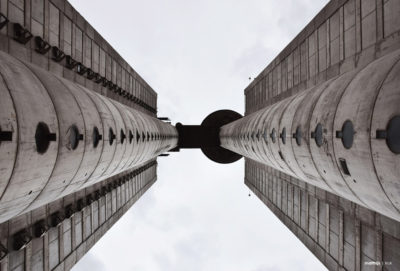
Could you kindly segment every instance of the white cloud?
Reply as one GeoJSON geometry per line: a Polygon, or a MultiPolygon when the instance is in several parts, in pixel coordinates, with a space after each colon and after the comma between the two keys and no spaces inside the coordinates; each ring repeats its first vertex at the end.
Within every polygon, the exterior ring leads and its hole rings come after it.
{"type": "Polygon", "coordinates": [[[107,270],[104,265],[102,261],[93,253],[90,251],[87,253],[86,253],[79,263],[79,265],[78,269],[83,270],[88,270],[105,271],[107,270]]]}
{"type": "MultiPolygon", "coordinates": [[[[81,13],[145,79],[159,94],[159,115],[170,117],[173,121],[188,124],[198,124],[209,114],[218,109],[227,108],[243,113],[244,98],[243,91],[249,82],[248,77],[255,77],[321,9],[328,0],[276,1],[269,0],[227,1],[185,1],[181,0],[159,1],[88,0],[84,1],[73,0],[72,3],[81,13]]],[[[96,269],[92,259],[98,259],[106,270],[175,270],[212,270],[225,271],[245,270],[258,271],[281,270],[324,270],[323,266],[308,250],[269,210],[255,195],[248,197],[248,188],[243,184],[244,174],[243,159],[231,165],[218,165],[206,159],[200,150],[184,150],[159,159],[158,180],[153,186],[114,226],[75,267],[75,271],[96,269]]]]}

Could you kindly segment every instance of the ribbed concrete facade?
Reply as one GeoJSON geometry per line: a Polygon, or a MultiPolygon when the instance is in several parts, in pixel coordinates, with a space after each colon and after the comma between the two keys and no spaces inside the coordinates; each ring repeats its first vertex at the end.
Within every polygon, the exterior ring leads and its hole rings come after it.
{"type": "Polygon", "coordinates": [[[0,49],[1,53],[0,98],[0,186],[2,195],[0,201],[0,270],[69,270],[140,197],[157,179],[157,155],[174,147],[177,141],[175,128],[157,119],[157,94],[66,0],[2,0],[0,4],[0,49]]]}
{"type": "Polygon", "coordinates": [[[332,0],[319,13],[254,80],[245,90],[246,102],[246,114],[249,114],[301,91],[341,74],[366,65],[376,59],[392,51],[399,49],[400,39],[399,35],[400,25],[400,3],[395,0],[332,0]]]}
{"type": "Polygon", "coordinates": [[[90,89],[134,108],[155,116],[157,105],[157,94],[140,76],[78,12],[66,0],[5,0],[0,2],[0,11],[2,15],[0,19],[0,49],[21,60],[32,63],[55,74],[85,86],[90,89]],[[2,24],[5,20],[9,23],[2,24]]]}
{"type": "Polygon", "coordinates": [[[56,76],[52,73],[20,61],[10,55],[0,52],[0,94],[2,98],[0,113],[0,127],[2,132],[11,135],[7,140],[2,140],[0,148],[0,223],[17,215],[34,209],[52,201],[146,162],[176,146],[177,141],[175,128],[155,118],[92,91],[77,84],[56,76]]]}
{"type": "MultiPolygon", "coordinates": [[[[245,183],[304,244],[331,270],[397,270],[400,265],[400,231],[398,169],[399,154],[397,137],[390,146],[391,134],[397,136],[400,116],[398,82],[400,71],[400,0],[332,0],[246,89],[246,117],[222,127],[221,140],[222,146],[245,156],[245,183]],[[393,134],[389,132],[393,118],[396,128],[393,134]],[[343,139],[350,133],[351,144],[343,139]]],[[[158,95],[65,0],[1,0],[0,5],[0,86],[2,97],[0,101],[0,171],[2,195],[0,205],[0,262],[1,270],[69,270],[156,180],[156,156],[177,145],[177,129],[156,119],[158,95]],[[76,162],[79,157],[96,157],[97,161],[76,162]],[[88,165],[92,171],[98,168],[97,177],[86,176],[88,165]],[[103,141],[101,151],[95,151],[98,140],[103,141]],[[85,149],[78,149],[78,141],[84,141],[85,149]],[[107,168],[99,165],[103,158],[107,168]]]]}
{"type": "Polygon", "coordinates": [[[9,251],[2,251],[1,270],[69,270],[105,233],[151,186],[156,180],[157,163],[153,161],[145,166],[114,177],[70,195],[18,217],[12,219],[0,225],[1,244],[9,251]]]}
{"type": "Polygon", "coordinates": [[[378,59],[363,68],[348,72],[290,97],[226,125],[220,131],[222,146],[313,185],[394,219],[400,222],[398,178],[400,174],[398,167],[400,157],[396,150],[396,144],[391,144],[399,136],[389,132],[396,129],[396,119],[400,119],[400,93],[398,89],[400,82],[400,49],[378,59]],[[385,138],[380,137],[381,130],[386,132],[385,138]]]}
{"type": "Polygon", "coordinates": [[[363,207],[343,198],[301,181],[250,159],[246,159],[245,166],[245,183],[249,188],[306,246],[329,270],[397,270],[400,263],[400,223],[380,214],[363,207]]]}
{"type": "MultiPolygon", "coordinates": [[[[375,60],[388,55],[400,48],[400,2],[395,0],[363,0],[331,1],[265,69],[245,90],[246,102],[246,116],[279,103],[283,105],[284,99],[300,95],[306,90],[311,92],[331,79],[363,68],[375,60]]],[[[400,223],[379,213],[313,185],[311,180],[307,183],[263,163],[256,162],[258,156],[252,159],[246,158],[245,167],[245,183],[267,206],[315,255],[329,270],[398,270],[400,263],[400,223]]],[[[296,132],[289,129],[285,132],[288,140],[292,141],[295,149],[296,132]]],[[[390,99],[384,103],[387,109],[395,115],[399,113],[397,107],[391,107],[390,99]]],[[[399,194],[391,188],[388,192],[394,201],[399,198],[399,194]]],[[[390,150],[383,139],[378,150],[390,150]]],[[[247,141],[257,140],[257,130],[254,135],[248,134],[247,141]]],[[[281,142],[281,131],[276,130],[276,140],[281,142]]],[[[384,172],[395,177],[399,174],[390,170],[384,172]]],[[[275,161],[282,159],[277,153],[272,156],[275,161]]],[[[379,120],[380,125],[386,125],[388,120],[379,120]]],[[[394,96],[389,95],[384,97],[397,97],[398,90],[393,92],[394,96]]],[[[249,144],[244,143],[248,145],[247,152],[254,154],[249,144]]],[[[350,120],[354,116],[351,109],[348,116],[350,120]]],[[[256,127],[256,122],[247,127],[256,127]]],[[[346,111],[339,111],[344,117],[346,111]]],[[[379,157],[372,153],[374,160],[379,157]]],[[[271,140],[270,135],[268,130],[267,138],[271,140]]],[[[355,164],[358,159],[351,159],[355,164]]],[[[377,103],[383,100],[380,96],[377,103]]],[[[375,191],[370,191],[372,197],[375,191]]],[[[395,155],[396,162],[399,154],[395,155]]],[[[394,78],[398,80],[398,73],[394,78]]]]}

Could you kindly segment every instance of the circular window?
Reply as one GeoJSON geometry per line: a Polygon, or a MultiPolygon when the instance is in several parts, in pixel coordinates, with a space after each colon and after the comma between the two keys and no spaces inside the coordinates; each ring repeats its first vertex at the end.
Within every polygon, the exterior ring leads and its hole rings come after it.
{"type": "Polygon", "coordinates": [[[71,125],[68,130],[67,132],[68,140],[68,144],[67,148],[71,150],[75,150],[78,146],[79,144],[80,136],[78,128],[76,125],[71,125]]]}
{"type": "Polygon", "coordinates": [[[387,134],[386,141],[387,145],[392,152],[396,154],[400,154],[400,115],[397,115],[390,120],[387,127],[387,134]]]}
{"type": "Polygon", "coordinates": [[[268,143],[268,133],[266,129],[262,136],[263,137],[265,142],[268,143]]]}
{"type": "Polygon", "coordinates": [[[126,136],[123,130],[121,128],[120,132],[121,144],[123,144],[126,138],[126,136]]]}
{"type": "Polygon", "coordinates": [[[342,142],[343,146],[347,149],[349,149],[351,148],[353,144],[355,131],[352,123],[350,120],[346,120],[343,125],[342,128],[342,142]]]}
{"type": "Polygon", "coordinates": [[[297,145],[300,146],[301,146],[302,140],[301,141],[302,137],[302,133],[301,128],[299,125],[296,130],[296,132],[293,136],[296,140],[297,145]]]}
{"type": "Polygon", "coordinates": [[[318,123],[315,129],[314,134],[314,138],[316,143],[318,147],[321,147],[323,144],[323,128],[321,124],[319,123],[318,123]]]}
{"type": "Polygon", "coordinates": [[[51,133],[47,124],[43,122],[39,122],[36,128],[35,136],[36,148],[38,153],[43,154],[46,152],[50,144],[50,141],[56,141],[56,134],[51,133]]]}
{"type": "Polygon", "coordinates": [[[140,140],[140,134],[137,130],[136,132],[136,136],[137,144],[140,140]]]}
{"type": "Polygon", "coordinates": [[[286,144],[286,129],[285,126],[282,130],[281,137],[280,135],[283,144],[286,144]]]}
{"type": "Polygon", "coordinates": [[[270,136],[272,140],[273,143],[277,142],[276,141],[276,132],[275,128],[273,128],[271,133],[270,136]]]}
{"type": "Polygon", "coordinates": [[[112,145],[114,141],[115,137],[115,135],[112,129],[113,128],[109,128],[109,144],[112,145]]]}
{"type": "Polygon", "coordinates": [[[132,144],[134,136],[131,130],[129,130],[129,143],[132,144]]]}
{"type": "Polygon", "coordinates": [[[93,128],[92,137],[93,147],[96,148],[98,146],[99,142],[102,138],[102,136],[101,136],[97,127],[95,127],[93,128]]]}

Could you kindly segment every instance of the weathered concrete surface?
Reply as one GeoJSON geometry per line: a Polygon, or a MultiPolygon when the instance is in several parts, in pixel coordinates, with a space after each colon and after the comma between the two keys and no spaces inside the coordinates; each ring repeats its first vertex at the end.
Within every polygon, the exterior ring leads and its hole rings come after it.
{"type": "Polygon", "coordinates": [[[366,65],[376,59],[390,52],[400,48],[400,37],[399,33],[400,27],[400,2],[396,0],[381,1],[363,0],[332,0],[319,13],[252,82],[245,90],[246,101],[245,106],[245,113],[248,114],[295,94],[338,75],[366,65]]]}
{"type": "MultiPolygon", "coordinates": [[[[332,129],[325,133],[323,148],[318,147],[313,140],[308,146],[313,159],[310,163],[298,164],[293,152],[297,145],[296,139],[287,138],[285,145],[279,137],[282,130],[276,131],[277,144],[251,144],[251,134],[243,138],[243,146],[235,145],[247,153],[245,182],[288,228],[331,270],[398,270],[400,265],[400,223],[378,213],[361,206],[377,200],[375,191],[361,187],[366,181],[379,181],[377,188],[385,193],[382,197],[398,210],[399,204],[399,154],[394,154],[388,147],[386,140],[376,140],[377,130],[387,130],[388,120],[399,114],[399,77],[398,65],[393,66],[380,87],[370,89],[372,95],[362,95],[361,88],[369,88],[364,84],[382,71],[371,73],[353,85],[347,100],[365,105],[374,103],[374,110],[369,109],[369,124],[356,127],[362,131],[354,145],[358,150],[354,152],[345,149],[341,140],[336,140],[336,131],[341,131],[343,123],[348,118],[357,117],[356,106],[352,108],[341,97],[356,73],[373,61],[400,49],[400,1],[394,0],[383,1],[365,0],[332,0],[254,80],[245,90],[245,115],[255,114],[253,120],[246,124],[249,131],[254,131],[254,138],[258,134],[254,129],[263,119],[271,119],[271,123],[276,126],[270,115],[272,111],[285,110],[280,122],[281,127],[293,127],[293,120],[304,95],[317,90],[319,85],[341,75],[342,80],[336,80],[328,86],[331,90],[323,91],[308,121],[313,128],[320,122],[332,129]],[[337,158],[345,158],[346,162],[352,164],[349,170],[352,176],[352,167],[357,167],[354,173],[358,178],[349,178],[337,164],[337,158]],[[316,186],[321,183],[305,173],[303,169],[308,173],[313,172],[327,179],[330,185],[323,190],[316,186]],[[331,115],[344,106],[350,110],[341,110],[337,121],[331,115]],[[287,97],[293,97],[289,105],[282,103],[287,97]],[[371,173],[373,168],[377,171],[367,180],[365,174],[371,173]],[[288,172],[288,167],[296,177],[285,174],[282,170],[288,172]],[[361,171],[366,158],[368,170],[361,171]],[[285,154],[283,163],[277,150],[285,154]],[[354,194],[361,193],[364,201],[354,194]],[[331,156],[337,150],[339,157],[331,156]],[[263,164],[255,162],[262,160],[263,164]]],[[[294,132],[287,129],[287,137],[294,137],[294,132]]],[[[363,123],[361,113],[358,122],[363,123]]]]}
{"type": "Polygon", "coordinates": [[[49,204],[38,208],[4,223],[0,224],[0,242],[8,250],[8,254],[2,254],[0,265],[1,271],[26,270],[70,270],[76,262],[80,260],[84,255],[152,185],[156,180],[157,164],[153,161],[144,166],[125,172],[60,199],[56,200],[49,204]],[[22,231],[26,231],[28,238],[24,248],[16,250],[15,243],[22,231]],[[40,235],[36,235],[39,222],[46,227],[40,235]],[[56,224],[52,224],[55,214],[59,214],[61,218],[56,224]],[[67,214],[72,205],[73,214],[67,214]]]}
{"type": "MultiPolygon", "coordinates": [[[[378,127],[385,132],[395,115],[400,117],[398,106],[400,102],[399,88],[400,82],[400,49],[373,61],[365,67],[331,79],[307,90],[303,93],[297,94],[226,125],[221,128],[221,146],[279,170],[296,178],[359,204],[396,220],[400,221],[399,203],[400,197],[398,184],[400,156],[391,150],[391,143],[380,144],[379,131],[372,127],[378,127]],[[389,107],[381,106],[379,112],[374,108],[378,97],[388,96],[393,106],[389,107]],[[373,156],[371,146],[375,144],[381,145],[381,149],[376,149],[373,156]],[[373,114],[380,114],[375,119],[377,123],[370,122],[373,114]],[[352,130],[344,129],[346,123],[352,130]],[[386,172],[384,177],[376,172],[386,172]],[[290,144],[289,148],[284,148],[285,144],[290,144]],[[381,89],[386,93],[380,94],[381,89]],[[386,120],[380,116],[387,116],[386,120]]],[[[389,133],[386,139],[391,139],[389,133]]]]}
{"type": "Polygon", "coordinates": [[[88,88],[152,116],[156,116],[157,106],[157,94],[140,76],[101,36],[66,0],[27,0],[21,1],[5,0],[0,2],[0,12],[8,18],[9,22],[0,32],[0,49],[24,61],[32,63],[67,79],[78,83],[88,88]],[[57,56],[52,48],[45,52],[39,53],[35,38],[41,38],[47,44],[60,50],[62,56],[69,56],[77,63],[81,64],[67,69],[67,57],[54,60],[57,56]],[[14,23],[18,23],[33,36],[25,44],[14,40],[14,23]],[[82,74],[78,73],[78,66],[85,68],[82,74]]]}
{"type": "Polygon", "coordinates": [[[0,165],[1,173],[4,177],[1,182],[3,188],[0,200],[0,223],[17,215],[34,209],[79,189],[100,181],[152,159],[178,145],[177,132],[174,127],[155,118],[93,92],[77,84],[58,77],[49,72],[22,62],[4,52],[0,52],[0,76],[5,80],[1,90],[10,94],[6,108],[13,107],[15,114],[11,116],[5,111],[0,127],[7,127],[12,133],[11,141],[0,142],[0,154],[6,158],[0,165]],[[9,160],[14,157],[13,173],[9,175],[9,160]],[[16,141],[18,148],[10,152],[16,141]]]}
{"type": "Polygon", "coordinates": [[[0,220],[10,219],[0,225],[0,270],[69,270],[156,180],[156,161],[148,161],[176,145],[176,133],[173,127],[155,119],[157,111],[157,94],[66,0],[0,0],[1,22],[8,21],[0,30],[1,69],[0,74],[0,130],[1,134],[0,151],[0,220]]]}
{"type": "Polygon", "coordinates": [[[249,159],[245,160],[245,183],[254,193],[306,246],[329,270],[397,270],[400,265],[400,223],[326,191],[298,180],[288,175],[249,159]]]}

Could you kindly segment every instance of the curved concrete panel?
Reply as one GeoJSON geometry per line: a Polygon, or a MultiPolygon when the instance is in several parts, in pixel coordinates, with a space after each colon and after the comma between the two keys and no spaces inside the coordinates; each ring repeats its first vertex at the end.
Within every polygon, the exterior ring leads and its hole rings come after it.
{"type": "Polygon", "coordinates": [[[68,195],[80,187],[90,179],[98,179],[104,171],[99,167],[102,167],[103,149],[103,140],[95,141],[95,130],[100,132],[98,133],[102,135],[102,123],[101,118],[96,106],[90,97],[85,92],[81,90],[79,86],[69,81],[59,77],[57,78],[68,90],[78,103],[84,117],[85,129],[83,145],[85,146],[85,150],[81,165],[78,170],[72,182],[66,187],[62,193],[62,196],[68,195]]]}
{"type": "Polygon", "coordinates": [[[102,96],[89,90],[84,87],[0,52],[0,130],[1,134],[0,149],[0,222],[38,207],[100,181],[147,162],[155,158],[161,153],[175,147],[178,141],[176,128],[157,119],[102,96]]]}
{"type": "Polygon", "coordinates": [[[47,91],[51,99],[55,109],[59,124],[58,141],[58,151],[55,165],[50,177],[45,186],[37,197],[28,208],[27,211],[34,209],[42,205],[49,200],[53,200],[60,196],[66,185],[69,185],[75,176],[82,162],[82,159],[85,152],[85,146],[81,142],[86,133],[83,115],[76,100],[61,82],[54,76],[49,76],[47,72],[32,65],[26,65],[39,80],[43,85],[47,91]],[[82,134],[82,140],[80,137],[82,134]]]}
{"type": "Polygon", "coordinates": [[[2,139],[0,143],[0,195],[2,195],[8,184],[13,171],[14,165],[16,160],[18,144],[19,139],[18,134],[17,115],[15,111],[14,104],[11,97],[7,86],[2,77],[0,75],[0,131],[2,134],[2,139]]]}
{"type": "Polygon", "coordinates": [[[52,102],[46,90],[36,76],[24,65],[14,58],[0,51],[0,73],[14,102],[18,128],[18,146],[16,158],[11,177],[0,199],[0,221],[5,221],[23,210],[32,203],[45,186],[53,170],[57,158],[59,130],[57,116],[52,102]]]}
{"type": "Polygon", "coordinates": [[[372,209],[383,209],[379,212],[391,217],[398,217],[399,213],[382,188],[375,171],[371,153],[370,136],[371,122],[374,104],[380,88],[386,77],[394,65],[400,58],[400,52],[394,52],[383,57],[373,62],[359,72],[346,89],[337,107],[333,130],[338,131],[342,129],[344,122],[348,120],[353,123],[355,133],[353,145],[350,149],[346,149],[343,145],[341,140],[334,140],[334,150],[338,165],[345,163],[348,171],[341,170],[343,177],[352,190],[356,192],[359,198],[364,202],[372,209]]]}
{"type": "Polygon", "coordinates": [[[330,192],[338,195],[396,220],[400,221],[400,205],[399,162],[400,146],[399,142],[400,126],[400,95],[398,89],[400,82],[400,50],[378,59],[361,69],[346,73],[249,115],[222,127],[220,135],[221,146],[274,168],[330,192]],[[250,135],[259,134],[260,127],[268,136],[266,141],[250,135]],[[283,137],[287,141],[283,145],[283,137]],[[285,134],[282,128],[286,128],[285,134]]]}
{"type": "Polygon", "coordinates": [[[388,144],[391,144],[388,132],[389,128],[395,131],[392,135],[394,141],[397,139],[397,148],[400,139],[399,132],[400,102],[400,93],[399,89],[400,83],[400,62],[397,62],[391,70],[382,85],[376,100],[372,117],[372,123],[370,133],[372,156],[376,172],[380,182],[386,194],[397,209],[400,209],[400,154],[396,150],[390,149],[388,144]],[[376,134],[383,131],[387,132],[385,138],[380,138],[376,134]],[[397,124],[393,122],[397,118],[397,124]]]}
{"type": "Polygon", "coordinates": [[[368,206],[358,198],[346,183],[342,177],[334,155],[333,142],[336,132],[333,127],[333,122],[338,104],[346,88],[357,73],[359,71],[354,71],[344,75],[338,79],[333,81],[322,94],[316,103],[313,112],[310,123],[311,127],[316,127],[319,123],[328,131],[324,135],[323,145],[319,147],[315,144],[310,144],[310,148],[313,161],[320,175],[332,188],[336,194],[344,195],[344,197],[353,201],[361,205],[368,206]]]}
{"type": "MultiPolygon", "coordinates": [[[[327,88],[332,80],[331,80],[316,87],[310,91],[306,98],[302,100],[296,112],[293,120],[292,129],[291,133],[295,133],[294,128],[300,127],[302,134],[302,143],[299,145],[295,144],[293,147],[296,159],[301,169],[309,182],[316,186],[331,192],[333,192],[331,188],[321,177],[316,168],[312,160],[310,148],[309,146],[316,143],[315,136],[313,139],[312,133],[315,133],[316,126],[310,128],[310,121],[312,112],[315,104],[324,90],[327,88]]],[[[323,127],[323,131],[322,136],[325,136],[327,130],[323,127]]]]}
{"type": "MultiPolygon", "coordinates": [[[[287,127],[287,133],[289,134],[289,138],[287,139],[286,144],[281,144],[280,149],[287,165],[291,170],[293,172],[294,176],[301,179],[305,179],[306,177],[304,173],[301,169],[295,157],[294,150],[293,151],[294,146],[298,144],[296,139],[296,135],[295,135],[297,127],[293,127],[293,119],[296,113],[297,109],[299,105],[309,92],[306,91],[298,95],[297,94],[284,111],[280,123],[280,127],[287,127]]],[[[300,139],[301,141],[301,134],[300,139]]]]}

